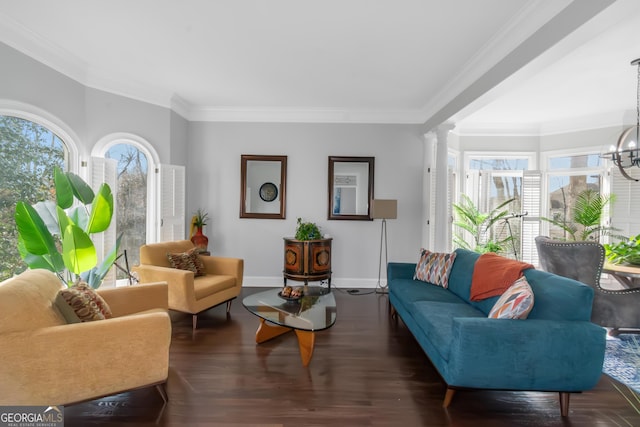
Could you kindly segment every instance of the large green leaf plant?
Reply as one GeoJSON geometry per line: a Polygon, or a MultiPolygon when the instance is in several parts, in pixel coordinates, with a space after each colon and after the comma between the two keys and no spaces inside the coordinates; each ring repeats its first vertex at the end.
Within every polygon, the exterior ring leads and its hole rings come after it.
{"type": "Polygon", "coordinates": [[[96,194],[83,179],[73,173],[54,168],[55,201],[48,200],[31,205],[22,201],[17,203],[15,211],[15,220],[18,231],[18,249],[23,260],[31,269],[42,268],[54,272],[67,287],[81,280],[87,282],[92,288],[98,288],[116,259],[120,241],[119,236],[114,247],[98,266],[97,251],[90,235],[103,232],[109,227],[113,214],[113,195],[108,184],[102,183],[96,194]]]}
{"type": "Polygon", "coordinates": [[[585,241],[590,240],[599,241],[601,236],[607,235],[618,238],[623,238],[613,233],[618,230],[614,227],[602,226],[602,219],[605,207],[615,200],[614,195],[601,195],[599,192],[592,189],[586,189],[577,195],[574,206],[572,207],[569,218],[565,216],[560,218],[549,218],[543,217],[542,219],[560,228],[564,231],[566,240],[576,241],[585,241]]]}
{"type": "Polygon", "coordinates": [[[465,237],[464,232],[456,233],[453,239],[455,246],[467,249],[482,253],[490,252],[499,253],[503,252],[507,243],[514,239],[511,235],[503,239],[492,239],[488,237],[494,224],[501,220],[510,213],[504,208],[515,200],[515,198],[508,199],[490,211],[488,212],[481,212],[471,199],[467,195],[461,194],[461,203],[453,204],[455,215],[454,225],[459,229],[466,231],[472,238],[471,242],[465,237]]]}

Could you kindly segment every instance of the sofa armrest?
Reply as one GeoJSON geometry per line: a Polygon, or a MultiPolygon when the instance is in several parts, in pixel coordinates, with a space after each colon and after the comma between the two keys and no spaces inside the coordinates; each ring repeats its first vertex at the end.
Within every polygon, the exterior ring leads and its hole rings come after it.
{"type": "Polygon", "coordinates": [[[416,265],[415,263],[405,263],[391,262],[387,264],[387,281],[388,283],[395,279],[413,279],[415,271],[416,265]]]}
{"type": "Polygon", "coordinates": [[[149,265],[140,265],[133,268],[134,271],[138,273],[141,282],[147,283],[164,281],[168,283],[169,306],[174,307],[177,301],[195,300],[194,285],[194,273],[191,271],[172,268],[149,265]]]}
{"type": "Polygon", "coordinates": [[[168,286],[166,282],[157,282],[155,283],[147,283],[125,287],[98,289],[98,292],[107,303],[114,317],[118,317],[132,314],[156,308],[168,310],[168,286]]]}
{"type": "Polygon", "coordinates": [[[168,370],[169,348],[171,340],[171,324],[168,312],[157,311],[97,321],[55,326],[0,335],[0,379],[0,404],[43,405],[66,404],[111,394],[134,388],[166,381],[168,370]]]}
{"type": "Polygon", "coordinates": [[[477,318],[454,318],[448,365],[445,377],[451,385],[495,389],[515,389],[557,391],[581,391],[590,389],[595,386],[601,376],[606,342],[604,329],[590,322],[534,319],[520,320],[477,318]]]}
{"type": "Polygon", "coordinates": [[[211,256],[200,256],[205,266],[206,274],[235,276],[238,279],[236,285],[237,286],[241,287],[243,282],[243,276],[244,260],[239,258],[211,256]]]}

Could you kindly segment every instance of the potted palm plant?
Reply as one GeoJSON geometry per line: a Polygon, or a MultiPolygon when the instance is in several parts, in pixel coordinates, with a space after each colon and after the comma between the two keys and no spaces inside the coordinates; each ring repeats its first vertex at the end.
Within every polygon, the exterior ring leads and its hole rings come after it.
{"type": "Polygon", "coordinates": [[[15,219],[18,231],[18,247],[21,257],[30,268],[43,268],[56,273],[65,285],[70,286],[75,282],[82,280],[94,288],[98,288],[111,267],[115,263],[120,240],[120,236],[111,251],[98,266],[97,251],[90,235],[103,232],[109,227],[113,214],[113,195],[108,184],[102,183],[96,194],[83,179],[70,172],[64,172],[58,168],[54,169],[55,200],[40,201],[33,206],[21,201],[16,204],[15,219]]]}

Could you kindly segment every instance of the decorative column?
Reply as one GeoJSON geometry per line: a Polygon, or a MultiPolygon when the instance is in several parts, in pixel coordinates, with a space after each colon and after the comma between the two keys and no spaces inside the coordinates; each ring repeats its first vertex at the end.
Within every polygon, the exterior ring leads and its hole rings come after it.
{"type": "Polygon", "coordinates": [[[435,216],[432,228],[435,234],[434,246],[434,250],[438,252],[448,252],[450,248],[450,231],[451,223],[448,217],[448,193],[448,133],[456,126],[448,123],[444,123],[435,128],[436,138],[436,163],[435,208],[435,216]]]}
{"type": "Polygon", "coordinates": [[[432,203],[435,199],[435,194],[432,193],[435,187],[432,182],[435,178],[435,171],[434,167],[435,163],[435,152],[436,136],[435,132],[431,131],[424,134],[423,169],[423,183],[422,206],[422,233],[421,246],[428,249],[434,247],[435,238],[433,225],[435,220],[433,207],[432,203]]]}

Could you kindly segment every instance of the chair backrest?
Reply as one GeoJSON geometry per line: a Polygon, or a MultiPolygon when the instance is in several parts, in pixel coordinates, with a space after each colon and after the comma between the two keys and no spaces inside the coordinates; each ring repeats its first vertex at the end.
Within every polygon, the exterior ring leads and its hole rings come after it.
{"type": "Polygon", "coordinates": [[[53,273],[47,270],[39,269],[28,269],[22,273],[6,280],[0,284],[0,334],[11,332],[37,329],[45,327],[62,325],[66,323],[62,317],[53,306],[53,302],[62,286],[60,279],[53,273]]]}
{"type": "Polygon", "coordinates": [[[194,248],[194,244],[189,240],[181,240],[177,241],[173,241],[157,243],[147,244],[140,247],[140,265],[152,265],[164,267],[170,267],[170,266],[167,256],[168,253],[182,253],[194,248]]]}
{"type": "Polygon", "coordinates": [[[564,241],[554,240],[545,236],[536,236],[535,241],[541,267],[545,271],[576,280],[598,289],[605,257],[605,251],[603,246],[599,242],[585,241],[564,241]]]}

